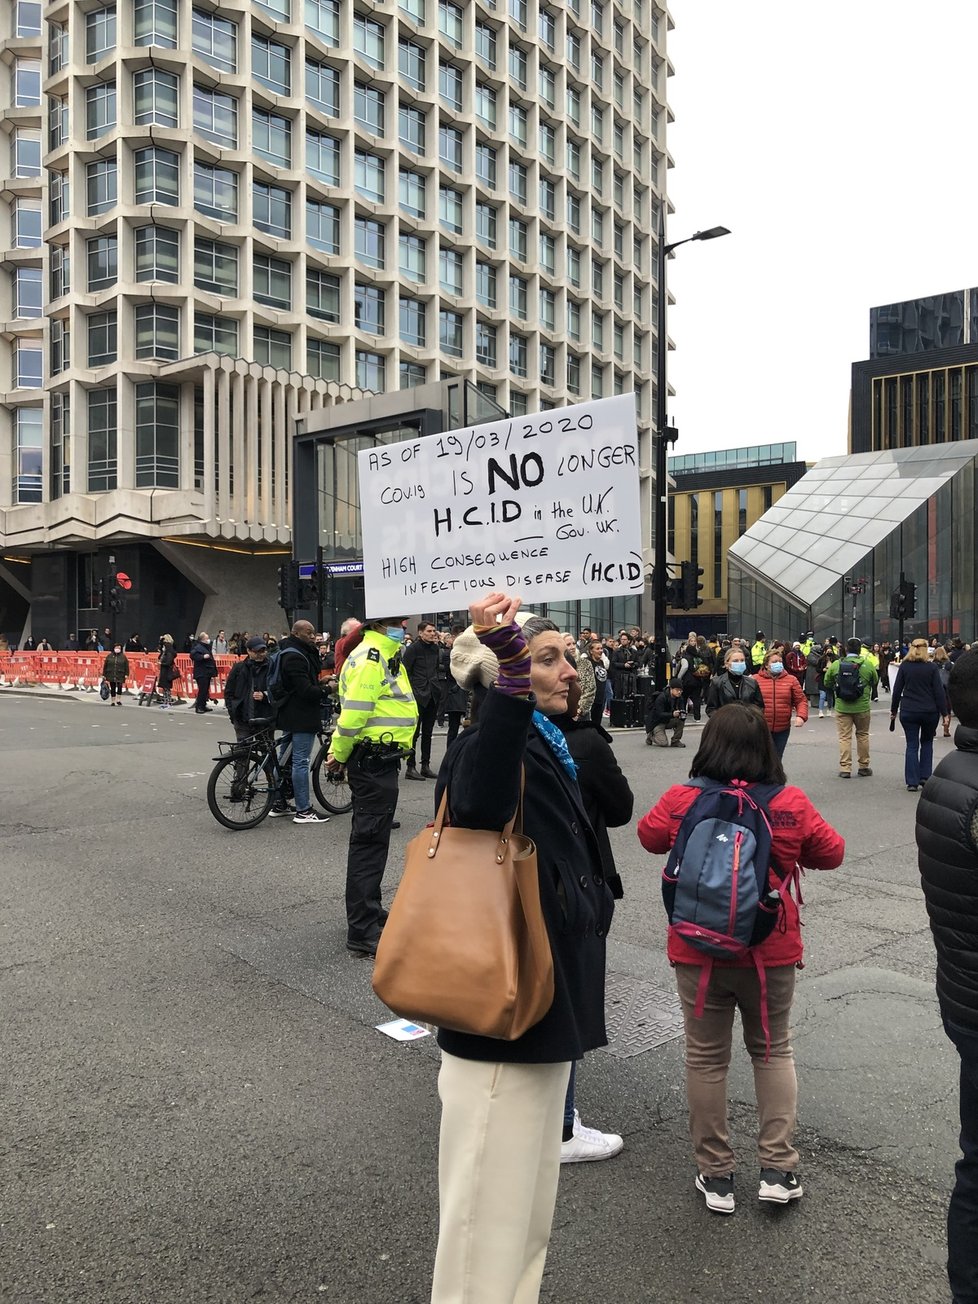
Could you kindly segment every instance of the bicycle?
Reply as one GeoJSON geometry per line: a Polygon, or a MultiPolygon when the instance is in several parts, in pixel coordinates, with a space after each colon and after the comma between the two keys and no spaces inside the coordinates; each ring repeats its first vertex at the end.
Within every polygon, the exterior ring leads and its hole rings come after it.
{"type": "MultiPolygon", "coordinates": [[[[291,755],[291,737],[285,740],[284,746],[274,738],[274,720],[255,720],[256,733],[248,739],[233,743],[219,743],[221,754],[207,782],[207,798],[209,809],[217,821],[233,831],[255,828],[267,816],[274,802],[286,803],[292,796],[291,755]]],[[[333,734],[326,720],[318,732],[320,743],[311,764],[311,780],[317,799],[330,814],[344,814],[352,809],[352,796],[345,773],[338,779],[325,770],[325,760],[333,734]]]]}

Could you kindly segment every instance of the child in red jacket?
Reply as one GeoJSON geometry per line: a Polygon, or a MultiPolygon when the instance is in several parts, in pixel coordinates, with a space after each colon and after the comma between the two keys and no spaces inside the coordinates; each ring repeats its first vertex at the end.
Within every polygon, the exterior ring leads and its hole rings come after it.
{"type": "MultiPolygon", "coordinates": [[[[772,832],[770,887],[781,889],[782,911],[776,929],[750,953],[737,959],[714,959],[704,994],[698,992],[703,965],[709,962],[702,952],[670,932],[667,954],[675,969],[685,1025],[687,1090],[691,1136],[698,1170],[695,1183],[711,1211],[728,1214],[734,1211],[733,1175],[735,1158],[728,1139],[726,1079],[730,1060],[734,1011],[740,1009],[745,1043],[753,1065],[759,1124],[760,1200],[784,1204],[801,1197],[803,1191],[796,1173],[799,1157],[792,1143],[796,1119],[797,1083],[788,1027],[797,969],[803,954],[798,907],[790,892],[802,868],[832,869],[842,864],[845,840],[825,822],[800,788],[785,785],[771,798],[767,809],[772,832]],[[764,971],[766,993],[762,993],[758,964],[764,971]]],[[[709,717],[689,776],[728,783],[783,785],[786,777],[767,724],[758,709],[733,702],[709,717]]],[[[648,852],[666,854],[674,844],[682,819],[702,789],[675,784],[638,824],[638,837],[648,852]]]]}

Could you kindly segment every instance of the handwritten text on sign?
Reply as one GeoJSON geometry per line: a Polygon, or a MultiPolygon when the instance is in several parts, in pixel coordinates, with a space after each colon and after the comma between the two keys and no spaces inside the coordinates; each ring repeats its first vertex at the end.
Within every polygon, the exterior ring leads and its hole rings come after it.
{"type": "Polygon", "coordinates": [[[643,587],[637,430],[634,396],[629,394],[361,451],[358,459],[367,617],[464,606],[479,592],[501,589],[519,592],[527,603],[640,592],[643,587]]]}

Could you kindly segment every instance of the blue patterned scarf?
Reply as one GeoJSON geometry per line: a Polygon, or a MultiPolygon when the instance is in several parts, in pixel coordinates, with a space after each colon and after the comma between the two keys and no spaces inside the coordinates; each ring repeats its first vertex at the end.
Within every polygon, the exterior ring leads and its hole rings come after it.
{"type": "Polygon", "coordinates": [[[546,716],[538,710],[534,710],[532,720],[536,729],[572,780],[577,781],[577,767],[570,753],[564,736],[560,729],[546,716]]]}

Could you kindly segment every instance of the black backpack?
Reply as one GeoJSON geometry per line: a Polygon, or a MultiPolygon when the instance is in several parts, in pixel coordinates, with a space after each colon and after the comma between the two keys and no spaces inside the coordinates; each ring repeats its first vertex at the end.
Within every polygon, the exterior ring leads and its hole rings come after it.
{"type": "Polygon", "coordinates": [[[845,703],[854,703],[860,700],[864,691],[864,685],[860,673],[862,661],[845,658],[840,661],[835,688],[835,695],[845,703]]]}

